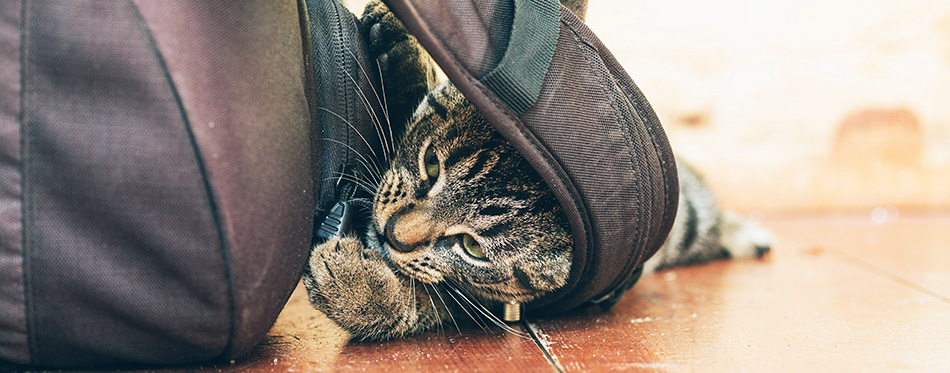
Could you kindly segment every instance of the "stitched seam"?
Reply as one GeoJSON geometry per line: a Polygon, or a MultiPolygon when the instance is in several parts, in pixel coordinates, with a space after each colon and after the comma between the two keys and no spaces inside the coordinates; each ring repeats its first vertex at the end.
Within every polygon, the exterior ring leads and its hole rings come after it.
{"type": "MultiPolygon", "coordinates": [[[[668,163],[662,158],[666,155],[673,156],[672,151],[668,146],[661,146],[661,143],[669,143],[663,131],[662,124],[658,121],[648,120],[646,112],[654,112],[642,92],[635,91],[630,85],[636,86],[630,78],[628,84],[619,85],[629,98],[637,116],[643,124],[645,131],[649,137],[660,166],[665,193],[662,220],[656,228],[657,233],[663,226],[666,220],[671,227],[677,210],[677,203],[679,197],[678,178],[676,172],[675,157],[673,167],[664,167],[668,163]],[[670,200],[669,196],[674,196],[677,200],[670,200]],[[670,214],[674,215],[668,218],[670,214]]],[[[661,246],[665,238],[651,237],[647,244],[654,243],[658,240],[661,246]]],[[[617,66],[613,61],[607,68],[611,65],[617,66]]]]}
{"type": "MultiPolygon", "coordinates": [[[[662,176],[664,196],[662,200],[663,204],[661,219],[651,231],[653,237],[647,237],[645,244],[656,244],[658,239],[660,244],[664,242],[664,237],[656,237],[663,226],[665,221],[669,221],[670,226],[675,218],[677,204],[676,200],[671,200],[668,196],[673,196],[678,199],[678,179],[670,175],[670,169],[675,174],[675,163],[672,168],[663,167],[667,164],[663,157],[667,155],[673,156],[669,147],[661,147],[661,142],[669,143],[665,137],[657,134],[663,133],[662,125],[657,121],[648,120],[646,112],[653,112],[642,93],[634,90],[635,83],[631,79],[627,79],[629,84],[620,84],[621,89],[628,98],[635,111],[637,117],[643,125],[643,130],[649,138],[658,162],[662,176]],[[673,218],[668,216],[673,213],[673,218]]],[[[609,67],[616,63],[604,64],[611,73],[617,73],[609,67]]],[[[641,259],[643,259],[645,252],[641,252],[641,259]]],[[[644,260],[637,260],[644,263],[644,260]]]]}
{"type": "Polygon", "coordinates": [[[140,29],[155,57],[167,86],[174,101],[188,138],[189,143],[194,153],[195,160],[208,200],[211,216],[217,233],[219,246],[224,263],[225,275],[227,279],[229,302],[229,333],[227,342],[219,355],[229,352],[235,333],[235,304],[236,300],[233,285],[232,261],[230,255],[230,249],[214,189],[211,184],[211,179],[202,155],[191,123],[181,97],[170,73],[168,66],[159,49],[153,35],[139,9],[131,0],[127,0],[132,12],[136,19],[140,29]]]}
{"type": "MultiPolygon", "coordinates": [[[[639,262],[640,254],[635,258],[628,258],[627,262],[618,274],[618,277],[602,290],[594,296],[594,299],[614,292],[624,283],[632,272],[635,263],[639,262]]],[[[614,117],[619,124],[619,118],[625,118],[618,107],[618,101],[612,92],[606,88],[615,84],[602,76],[598,76],[600,82],[598,82],[604,97],[609,99],[608,103],[613,111],[614,117]]],[[[570,30],[575,41],[587,47],[589,52],[582,51],[581,55],[592,69],[595,63],[587,53],[594,53],[599,55],[599,50],[588,43],[583,38],[567,21],[561,21],[570,30]]],[[[635,150],[635,139],[630,138],[635,135],[629,133],[623,129],[620,129],[627,147],[627,151],[632,166],[637,166],[635,150]]],[[[638,229],[634,238],[635,244],[642,244],[646,247],[647,235],[650,229],[638,229]]],[[[642,208],[643,196],[639,192],[635,198],[636,205],[642,208]]],[[[641,191],[643,182],[642,178],[637,178],[638,184],[637,189],[641,191]]],[[[638,221],[643,221],[643,214],[638,211],[638,221]]],[[[609,73],[609,70],[605,67],[604,71],[609,73]]]]}

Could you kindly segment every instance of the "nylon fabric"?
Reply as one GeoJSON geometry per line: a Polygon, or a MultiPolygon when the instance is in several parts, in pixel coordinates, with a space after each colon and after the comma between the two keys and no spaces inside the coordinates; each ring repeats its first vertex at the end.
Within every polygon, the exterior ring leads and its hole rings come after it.
{"type": "MultiPolygon", "coordinates": [[[[524,122],[548,149],[559,149],[554,154],[567,170],[589,210],[587,219],[590,223],[593,240],[591,246],[598,250],[596,254],[588,256],[587,272],[576,275],[577,282],[572,290],[576,299],[586,301],[604,293],[603,286],[621,276],[612,266],[638,260],[634,249],[645,245],[643,224],[649,224],[650,218],[642,215],[650,212],[650,197],[644,189],[646,178],[632,170],[643,170],[637,159],[649,157],[649,153],[639,151],[635,141],[629,141],[626,125],[633,120],[622,111],[625,103],[610,93],[612,86],[596,68],[598,61],[589,61],[574,38],[571,30],[565,26],[561,31],[556,58],[552,63],[545,89],[537,104],[524,115],[524,122]]],[[[565,309],[574,308],[582,303],[564,305],[565,309]]],[[[537,305],[532,307],[544,307],[545,300],[537,305]]]]}
{"type": "Polygon", "coordinates": [[[20,61],[20,20],[21,10],[19,1],[0,2],[0,360],[6,360],[24,364],[30,360],[26,322],[23,268],[21,197],[20,152],[20,122],[19,124],[21,66],[20,61]]]}
{"type": "MultiPolygon", "coordinates": [[[[585,29],[576,19],[565,14],[564,21],[580,53],[587,62],[599,90],[579,99],[583,101],[602,102],[603,107],[596,110],[599,122],[606,126],[617,126],[618,133],[616,137],[618,148],[626,151],[611,155],[617,157],[628,156],[628,167],[640,174],[632,177],[634,194],[623,196],[595,209],[613,212],[612,204],[630,204],[638,214],[655,213],[664,205],[665,197],[658,188],[666,184],[662,177],[662,171],[658,165],[658,155],[655,151],[654,140],[645,127],[645,122],[651,120],[652,108],[634,108],[634,103],[620,88],[619,75],[614,74],[606,68],[602,50],[594,46],[598,43],[593,33],[585,33],[585,29]]],[[[623,246],[647,248],[648,242],[657,232],[657,219],[649,216],[637,216],[631,225],[638,228],[634,237],[618,237],[625,232],[612,229],[602,229],[606,241],[623,243],[611,248],[617,252],[604,254],[603,258],[629,257],[629,261],[620,268],[614,280],[607,278],[591,281],[607,283],[602,293],[590,293],[589,298],[598,299],[622,285],[626,279],[645,259],[642,251],[629,251],[623,246]]],[[[593,179],[579,184],[597,187],[598,191],[588,194],[595,195],[623,189],[612,183],[598,183],[593,179]]],[[[602,227],[630,218],[599,214],[592,217],[602,227]]],[[[601,204],[605,199],[591,196],[591,204],[601,204]]],[[[552,70],[569,70],[573,68],[561,65],[552,70]]],[[[591,278],[599,274],[587,275],[591,278]]]]}
{"type": "Polygon", "coordinates": [[[84,366],[129,361],[163,363],[202,360],[217,356],[227,346],[230,317],[224,264],[219,251],[197,249],[219,247],[207,193],[174,95],[130,3],[103,1],[70,2],[30,1],[26,10],[24,101],[24,205],[28,285],[26,302],[31,336],[31,362],[48,366],[84,366]]]}
{"type": "Polygon", "coordinates": [[[515,12],[509,44],[497,66],[480,79],[487,86],[505,102],[516,114],[521,115],[537,101],[557,43],[559,27],[559,6],[555,0],[540,1],[515,0],[515,12]]]}
{"type": "MultiPolygon", "coordinates": [[[[399,7],[403,4],[410,3],[421,19],[440,21],[428,23],[435,35],[440,35],[439,41],[460,56],[457,60],[471,75],[477,78],[485,76],[499,64],[508,46],[510,34],[514,18],[514,0],[485,1],[471,0],[439,0],[437,1],[386,1],[390,7],[399,7]]],[[[408,19],[397,11],[404,23],[408,19]]]]}
{"type": "MultiPolygon", "coordinates": [[[[165,1],[135,1],[167,66],[190,122],[200,159],[205,165],[212,202],[211,211],[217,212],[224,246],[215,253],[227,261],[228,279],[220,284],[230,284],[234,302],[227,307],[232,319],[230,341],[220,357],[233,358],[250,350],[264,337],[297,284],[310,248],[313,204],[310,143],[310,112],[304,86],[308,72],[304,68],[299,9],[296,0],[253,2],[169,0],[165,1]]],[[[202,246],[210,252],[218,246],[202,246]]]]}
{"type": "Polygon", "coordinates": [[[616,59],[590,30],[586,28],[576,28],[579,35],[585,40],[590,40],[589,45],[598,52],[607,70],[618,82],[617,87],[627,98],[632,105],[632,109],[642,121],[642,128],[649,137],[652,148],[657,157],[655,163],[651,163],[650,171],[658,179],[651,186],[657,199],[655,203],[661,204],[654,211],[655,224],[651,225],[652,229],[647,236],[649,238],[638,262],[643,263],[655,254],[666,240],[676,216],[679,196],[679,183],[675,158],[667,136],[656,114],[646,97],[616,59]]]}
{"type": "Polygon", "coordinates": [[[311,171],[311,100],[306,85],[314,79],[306,67],[303,5],[293,0],[235,4],[227,1],[185,1],[32,0],[0,4],[0,96],[0,321],[0,360],[53,368],[106,367],[118,364],[179,364],[242,356],[261,340],[295,287],[310,248],[314,190],[311,171]]]}

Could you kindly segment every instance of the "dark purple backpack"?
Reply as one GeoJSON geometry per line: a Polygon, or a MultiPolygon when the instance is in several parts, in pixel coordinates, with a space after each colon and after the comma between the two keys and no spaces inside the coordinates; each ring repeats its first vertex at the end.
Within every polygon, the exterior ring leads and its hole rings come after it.
{"type": "MultiPolygon", "coordinates": [[[[205,1],[43,1],[0,2],[0,216],[0,361],[51,367],[83,367],[135,363],[174,364],[233,358],[249,351],[269,329],[298,280],[310,246],[314,216],[321,222],[336,199],[335,173],[380,145],[374,139],[364,143],[341,118],[358,128],[368,128],[378,105],[362,102],[352,93],[378,83],[373,75],[359,70],[368,64],[355,17],[334,1],[209,2],[205,1]]],[[[676,211],[677,187],[674,162],[660,124],[635,84],[581,21],[552,1],[488,1],[392,0],[387,2],[439,63],[450,78],[538,170],[561,201],[575,237],[575,260],[570,284],[558,293],[528,305],[529,312],[560,312],[622,293],[636,269],[662,244],[676,211]]]]}
{"type": "Polygon", "coordinates": [[[0,361],[55,367],[99,366],[126,362],[172,364],[235,356],[251,349],[269,329],[296,284],[309,249],[312,213],[310,118],[304,87],[303,43],[296,2],[90,1],[2,1],[0,31],[0,326],[0,361]]]}

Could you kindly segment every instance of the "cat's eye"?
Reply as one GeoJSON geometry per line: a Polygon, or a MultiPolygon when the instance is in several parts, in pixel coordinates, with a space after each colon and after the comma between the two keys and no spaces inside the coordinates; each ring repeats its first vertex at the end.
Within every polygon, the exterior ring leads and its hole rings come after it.
{"type": "Polygon", "coordinates": [[[440,171],[440,167],[439,160],[434,149],[431,145],[427,147],[423,157],[423,160],[426,173],[429,177],[433,179],[438,178],[440,171]]]}
{"type": "Polygon", "coordinates": [[[480,245],[472,236],[468,234],[464,234],[462,237],[462,243],[463,247],[468,254],[474,258],[483,259],[486,257],[480,245]]]}

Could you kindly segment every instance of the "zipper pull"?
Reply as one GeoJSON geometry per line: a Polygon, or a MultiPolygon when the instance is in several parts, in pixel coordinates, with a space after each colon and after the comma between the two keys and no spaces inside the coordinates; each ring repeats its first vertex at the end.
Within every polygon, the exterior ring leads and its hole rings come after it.
{"type": "Polygon", "coordinates": [[[340,236],[345,232],[349,230],[352,222],[352,217],[355,206],[350,202],[356,193],[357,189],[355,170],[351,165],[344,165],[341,171],[335,187],[337,195],[337,201],[329,211],[327,215],[314,235],[320,238],[319,242],[323,242],[331,238],[340,236]]]}

